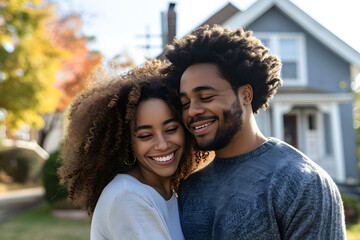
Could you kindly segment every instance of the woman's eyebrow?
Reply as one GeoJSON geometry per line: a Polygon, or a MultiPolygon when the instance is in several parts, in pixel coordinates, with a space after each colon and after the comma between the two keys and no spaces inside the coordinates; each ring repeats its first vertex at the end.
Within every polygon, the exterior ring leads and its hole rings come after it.
{"type": "Polygon", "coordinates": [[[136,132],[142,129],[150,129],[153,127],[150,125],[141,125],[143,126],[138,126],[135,128],[135,132],[136,132]]]}
{"type": "Polygon", "coordinates": [[[164,121],[163,124],[164,125],[165,125],[171,122],[177,122],[179,121],[175,118],[171,118],[169,119],[164,121]]]}

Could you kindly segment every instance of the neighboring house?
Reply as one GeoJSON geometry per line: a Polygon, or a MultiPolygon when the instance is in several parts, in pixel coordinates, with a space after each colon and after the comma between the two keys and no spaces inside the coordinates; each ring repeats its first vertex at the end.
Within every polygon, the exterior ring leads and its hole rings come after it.
{"type": "Polygon", "coordinates": [[[283,64],[282,73],[283,85],[271,101],[269,109],[260,112],[256,117],[259,127],[266,136],[273,136],[283,140],[298,148],[327,171],[336,182],[341,183],[351,182],[358,178],[358,162],[356,152],[356,143],[352,112],[354,96],[350,86],[360,68],[360,54],[353,49],[306,14],[289,0],[259,0],[242,13],[230,3],[203,23],[211,25],[216,24],[233,29],[242,27],[246,30],[252,30],[256,36],[270,49],[270,53],[280,57],[283,64]]]}

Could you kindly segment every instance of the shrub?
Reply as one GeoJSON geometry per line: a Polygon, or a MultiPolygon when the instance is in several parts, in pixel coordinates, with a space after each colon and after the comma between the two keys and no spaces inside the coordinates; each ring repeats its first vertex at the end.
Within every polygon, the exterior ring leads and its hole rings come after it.
{"type": "Polygon", "coordinates": [[[43,166],[43,160],[41,160],[33,150],[24,149],[20,148],[11,148],[7,149],[2,149],[0,152],[0,170],[3,170],[7,175],[11,177],[14,182],[23,184],[25,183],[36,182],[40,181],[41,177],[41,170],[43,166]]]}
{"type": "Polygon", "coordinates": [[[52,153],[51,153],[49,158],[44,165],[43,172],[43,182],[45,190],[45,197],[48,202],[53,205],[55,205],[59,202],[65,202],[66,198],[68,194],[66,187],[59,184],[59,178],[57,174],[57,170],[61,165],[61,163],[59,159],[59,150],[56,151],[52,153]]]}
{"type": "Polygon", "coordinates": [[[345,214],[345,220],[346,224],[355,224],[359,222],[360,216],[360,206],[357,200],[347,195],[343,194],[342,197],[343,202],[344,206],[345,214]]]}

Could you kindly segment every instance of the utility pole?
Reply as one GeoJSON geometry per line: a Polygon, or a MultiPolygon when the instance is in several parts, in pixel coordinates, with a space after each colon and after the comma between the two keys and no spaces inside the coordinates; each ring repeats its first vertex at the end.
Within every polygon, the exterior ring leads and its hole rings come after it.
{"type": "Polygon", "coordinates": [[[138,47],[146,49],[145,50],[145,53],[146,57],[151,57],[151,49],[156,48],[161,48],[161,46],[157,45],[152,45],[151,43],[151,39],[154,38],[158,38],[162,36],[158,34],[152,34],[150,33],[150,29],[149,25],[147,25],[145,35],[136,35],[137,38],[145,38],[145,45],[141,45],[138,47]]]}

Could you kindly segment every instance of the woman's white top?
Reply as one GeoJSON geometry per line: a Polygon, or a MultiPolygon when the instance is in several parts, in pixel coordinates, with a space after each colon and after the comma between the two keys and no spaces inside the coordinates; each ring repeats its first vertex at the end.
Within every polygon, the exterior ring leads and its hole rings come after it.
{"type": "Polygon", "coordinates": [[[167,201],[152,187],[142,183],[135,178],[127,174],[119,174],[104,188],[96,205],[93,216],[91,226],[91,240],[129,240],[134,239],[138,240],[142,239],[157,240],[169,239],[174,240],[184,240],[179,218],[178,204],[175,194],[167,201]]]}

